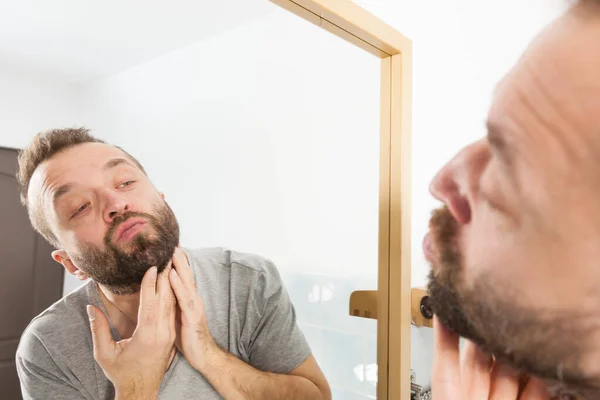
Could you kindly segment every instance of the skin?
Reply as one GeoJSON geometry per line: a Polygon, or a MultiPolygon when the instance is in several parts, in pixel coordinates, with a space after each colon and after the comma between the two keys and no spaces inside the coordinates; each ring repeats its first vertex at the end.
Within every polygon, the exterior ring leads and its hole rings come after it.
{"type": "Polygon", "coordinates": [[[94,357],[103,370],[108,379],[115,385],[116,399],[134,399],[157,398],[162,378],[172,360],[173,347],[176,336],[176,304],[175,297],[169,283],[168,274],[162,274],[158,277],[156,267],[152,267],[143,278],[140,293],[139,321],[131,337],[114,343],[111,335],[108,320],[97,307],[88,306],[88,312],[94,348],[94,357]]]}
{"type": "MultiPolygon", "coordinates": [[[[559,360],[576,366],[580,376],[596,389],[600,378],[600,314],[598,310],[600,271],[596,264],[600,256],[600,173],[600,67],[600,51],[600,8],[592,4],[579,4],[552,24],[534,41],[518,63],[498,86],[488,118],[488,136],[464,148],[435,177],[430,188],[432,195],[447,206],[457,225],[452,244],[444,243],[432,232],[425,241],[426,253],[432,265],[433,276],[443,276],[446,266],[440,256],[450,245],[460,256],[460,270],[455,283],[457,292],[463,296],[474,293],[491,310],[497,304],[507,304],[516,312],[494,318],[476,314],[474,305],[467,305],[468,317],[474,325],[492,332],[523,311],[552,317],[554,322],[577,333],[568,343],[543,336],[534,318],[530,327],[524,326],[534,342],[526,350],[539,355],[544,349],[579,345],[577,360],[559,360]],[[479,293],[481,287],[485,287],[488,293],[479,293]]],[[[472,398],[517,399],[513,389],[498,397],[489,394],[489,358],[475,362],[478,356],[470,343],[463,358],[471,361],[462,364],[458,361],[461,357],[454,334],[440,325],[438,320],[436,331],[436,366],[433,379],[434,399],[472,398]],[[467,396],[458,383],[463,378],[483,371],[488,383],[480,397],[467,396]]],[[[499,339],[516,349],[521,339],[507,336],[499,339]]],[[[539,394],[517,398],[546,398],[539,394]]],[[[584,389],[570,388],[583,397],[584,389]]]]}
{"type": "MultiPolygon", "coordinates": [[[[98,288],[110,320],[123,339],[117,343],[112,341],[107,317],[96,307],[88,307],[94,343],[94,356],[116,389],[118,399],[147,399],[156,398],[163,376],[173,359],[177,346],[190,364],[200,371],[226,399],[241,398],[304,399],[331,399],[328,383],[312,355],[288,375],[269,374],[255,369],[220,349],[213,340],[207,325],[203,301],[197,293],[191,269],[184,252],[176,248],[171,261],[164,268],[163,272],[153,275],[149,265],[139,292],[120,296],[99,283],[98,288]]],[[[64,266],[68,272],[83,280],[89,276],[75,261],[83,248],[92,245],[101,250],[105,248],[104,239],[114,219],[128,212],[151,214],[164,202],[164,195],[158,192],[148,177],[118,148],[99,143],[86,143],[61,151],[40,165],[33,174],[28,190],[29,208],[41,213],[60,244],[60,248],[52,253],[52,257],[64,266]],[[55,199],[55,193],[67,183],[72,189],[55,199]],[[127,160],[107,168],[114,159],[127,160]]],[[[116,235],[111,242],[126,252],[133,248],[133,238],[120,239],[116,235]]],[[[156,233],[151,224],[146,224],[137,232],[152,238],[156,233]]]]}

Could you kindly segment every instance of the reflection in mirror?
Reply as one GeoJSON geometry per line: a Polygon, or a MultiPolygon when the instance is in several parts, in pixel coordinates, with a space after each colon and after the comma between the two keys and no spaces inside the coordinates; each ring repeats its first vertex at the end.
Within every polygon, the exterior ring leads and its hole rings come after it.
{"type": "MultiPolygon", "coordinates": [[[[413,288],[426,286],[430,266],[423,253],[422,244],[429,227],[431,211],[441,204],[429,194],[429,187],[434,177],[449,160],[470,143],[485,137],[485,120],[498,83],[513,66],[530,42],[547,24],[564,12],[564,8],[573,3],[560,1],[539,1],[525,2],[517,0],[498,2],[478,2],[469,0],[425,2],[411,1],[393,2],[373,0],[354,0],[394,27],[398,27],[412,40],[414,52],[413,66],[414,80],[412,163],[412,248],[411,279],[413,288]],[[506,29],[506,20],[511,20],[511,29],[506,29]]],[[[433,353],[433,330],[427,327],[411,326],[411,368],[417,385],[430,388],[433,353]]],[[[515,283],[523,280],[520,271],[515,283]]],[[[490,254],[485,253],[485,259],[491,261],[490,254]]],[[[493,240],[483,239],[490,243],[495,242],[495,235],[493,240]]],[[[507,238],[507,231],[500,235],[507,238]]],[[[512,254],[513,248],[506,254],[512,254]]],[[[474,268],[484,267],[478,264],[474,268]]]]}
{"type": "MultiPolygon", "coordinates": [[[[51,256],[65,268],[64,299],[49,298],[20,340],[16,366],[5,372],[14,398],[48,398],[109,398],[136,395],[146,398],[235,398],[241,393],[263,398],[309,398],[362,399],[376,398],[377,370],[377,322],[348,316],[348,301],[351,291],[377,288],[380,60],[264,0],[229,2],[179,2],[140,7],[113,1],[91,4],[65,0],[60,7],[42,2],[18,2],[0,12],[0,30],[12,40],[0,42],[3,117],[0,121],[0,146],[24,150],[18,168],[32,224],[56,249],[51,256]],[[158,279],[151,276],[151,265],[159,266],[158,279]],[[64,129],[33,138],[35,132],[64,129]],[[91,136],[111,144],[88,143],[91,136]],[[91,307],[92,336],[86,305],[91,307]],[[178,304],[169,301],[171,286],[178,304]],[[178,242],[182,252],[172,253],[178,242]]],[[[14,343],[34,315],[15,318],[14,343]]],[[[26,210],[14,201],[18,224],[29,224],[26,210]]],[[[35,295],[23,289],[10,295],[12,299],[35,295]]],[[[12,185],[14,199],[19,199],[17,185],[12,185]]],[[[23,256],[2,248],[16,260],[23,256]]],[[[32,286],[25,276],[22,288],[32,286]]]]}

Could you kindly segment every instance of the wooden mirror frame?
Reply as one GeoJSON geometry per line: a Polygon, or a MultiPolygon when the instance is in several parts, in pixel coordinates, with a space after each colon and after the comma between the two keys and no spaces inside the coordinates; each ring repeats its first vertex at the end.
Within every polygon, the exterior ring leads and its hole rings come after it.
{"type": "Polygon", "coordinates": [[[380,181],[379,190],[379,239],[378,282],[377,291],[365,291],[353,293],[350,300],[350,314],[358,317],[377,318],[377,355],[378,373],[377,400],[410,400],[410,358],[411,295],[411,136],[412,92],[412,42],[397,31],[350,0],[269,0],[285,9],[353,44],[381,59],[380,181]]]}

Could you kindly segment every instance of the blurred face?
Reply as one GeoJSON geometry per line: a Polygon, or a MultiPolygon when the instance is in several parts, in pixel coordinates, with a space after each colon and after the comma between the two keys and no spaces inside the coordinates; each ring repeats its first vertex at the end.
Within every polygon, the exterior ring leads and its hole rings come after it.
{"type": "Polygon", "coordinates": [[[571,388],[600,388],[600,311],[600,267],[600,116],[600,12],[579,5],[542,33],[515,67],[498,86],[488,118],[488,136],[464,149],[438,173],[431,185],[431,193],[445,205],[433,213],[428,234],[424,242],[424,250],[432,266],[429,288],[434,309],[442,323],[461,335],[474,341],[501,360],[541,377],[560,382],[571,388]]]}
{"type": "Polygon", "coordinates": [[[70,148],[57,154],[39,166],[32,177],[29,190],[30,207],[42,212],[63,249],[57,252],[58,259],[70,272],[81,271],[116,294],[131,294],[137,292],[144,274],[151,266],[157,266],[160,271],[165,268],[179,242],[179,228],[174,214],[147,177],[125,153],[115,147],[98,143],[87,143],[70,148]]]}

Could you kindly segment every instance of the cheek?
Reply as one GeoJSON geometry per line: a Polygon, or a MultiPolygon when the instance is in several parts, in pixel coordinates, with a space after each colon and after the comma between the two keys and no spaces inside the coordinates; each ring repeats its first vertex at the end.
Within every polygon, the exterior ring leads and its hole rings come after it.
{"type": "Polygon", "coordinates": [[[540,234],[536,234],[524,227],[516,227],[506,228],[500,216],[496,216],[492,213],[474,220],[471,224],[465,226],[461,236],[461,248],[463,255],[464,284],[466,288],[472,288],[477,279],[495,288],[495,292],[505,295],[504,300],[535,310],[549,309],[553,310],[575,307],[581,300],[578,295],[581,291],[581,274],[571,268],[568,273],[564,267],[565,255],[552,251],[540,234]],[[562,269],[562,273],[558,273],[556,269],[562,269]]]}
{"type": "Polygon", "coordinates": [[[153,213],[156,209],[156,208],[164,203],[164,201],[158,192],[152,187],[144,187],[143,189],[131,194],[133,194],[132,198],[129,199],[132,210],[145,213],[153,213]]]}
{"type": "Polygon", "coordinates": [[[486,207],[475,213],[472,222],[462,228],[460,242],[463,259],[464,280],[467,286],[471,286],[478,277],[484,276],[501,281],[509,282],[518,280],[518,272],[516,268],[518,250],[515,245],[518,232],[504,225],[502,218],[486,207]]]}
{"type": "Polygon", "coordinates": [[[74,226],[72,230],[68,233],[69,241],[78,247],[85,244],[92,244],[98,246],[102,246],[105,234],[108,228],[101,218],[88,218],[81,223],[74,226]]]}

